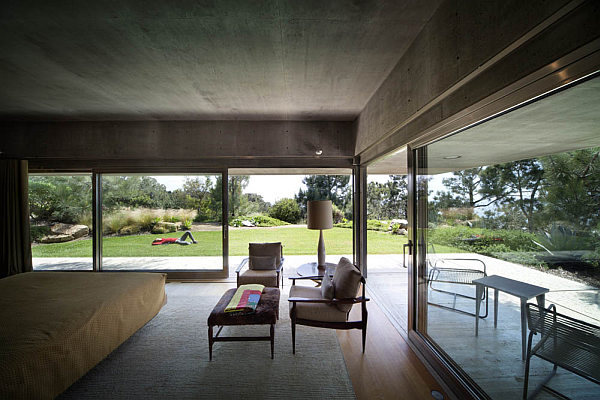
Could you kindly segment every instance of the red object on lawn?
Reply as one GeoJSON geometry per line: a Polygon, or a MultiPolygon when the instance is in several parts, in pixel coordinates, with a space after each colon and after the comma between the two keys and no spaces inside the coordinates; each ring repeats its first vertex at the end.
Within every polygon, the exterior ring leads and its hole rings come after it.
{"type": "Polygon", "coordinates": [[[177,238],[157,238],[159,239],[155,239],[152,243],[152,245],[159,245],[175,243],[177,240],[177,238]]]}

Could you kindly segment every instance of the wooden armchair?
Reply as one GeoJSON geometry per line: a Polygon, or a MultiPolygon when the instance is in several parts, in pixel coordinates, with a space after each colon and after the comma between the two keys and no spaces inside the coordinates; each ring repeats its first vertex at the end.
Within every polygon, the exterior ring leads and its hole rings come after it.
{"type": "Polygon", "coordinates": [[[268,287],[279,287],[280,281],[283,288],[283,282],[282,278],[284,257],[281,242],[276,242],[272,243],[249,243],[249,257],[244,259],[236,269],[237,282],[237,286],[245,284],[261,284],[268,287]],[[242,273],[242,269],[248,265],[248,270],[242,273]]]}
{"type": "Polygon", "coordinates": [[[336,329],[362,329],[362,350],[364,354],[365,349],[368,314],[366,304],[369,300],[366,296],[366,281],[360,272],[349,260],[342,258],[332,279],[329,275],[321,276],[291,277],[293,282],[289,297],[293,352],[295,355],[295,337],[297,324],[309,326],[336,329]],[[356,321],[348,321],[349,314],[353,305],[361,303],[361,319],[356,321]],[[321,287],[298,286],[294,283],[299,279],[322,280],[321,287]],[[357,296],[361,282],[362,284],[362,296],[357,296]],[[348,293],[353,293],[352,297],[348,297],[348,293]],[[341,293],[339,299],[337,293],[341,293]]]}

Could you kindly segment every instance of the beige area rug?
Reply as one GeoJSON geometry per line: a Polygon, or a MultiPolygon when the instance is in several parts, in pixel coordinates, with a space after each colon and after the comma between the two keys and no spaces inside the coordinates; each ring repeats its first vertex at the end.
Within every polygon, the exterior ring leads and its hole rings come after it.
{"type": "MultiPolygon", "coordinates": [[[[275,329],[275,359],[270,359],[270,342],[222,342],[213,344],[213,361],[208,361],[207,317],[220,296],[231,285],[219,284],[188,284],[195,290],[169,290],[170,283],[167,287],[168,302],[159,314],[60,396],[59,399],[204,399],[354,399],[355,397],[335,330],[297,326],[296,356],[291,353],[291,330],[288,311],[287,288],[282,291],[280,306],[280,318],[275,329]]],[[[225,327],[220,335],[247,335],[268,336],[269,325],[250,327],[225,327]]]]}

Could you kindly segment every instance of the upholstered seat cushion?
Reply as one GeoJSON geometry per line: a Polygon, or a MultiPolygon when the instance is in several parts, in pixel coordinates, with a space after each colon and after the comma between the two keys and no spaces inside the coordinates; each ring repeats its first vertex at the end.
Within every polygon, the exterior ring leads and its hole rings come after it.
{"type": "Polygon", "coordinates": [[[275,324],[279,315],[279,307],[280,291],[276,288],[265,288],[261,296],[255,312],[246,314],[234,313],[225,313],[225,309],[236,291],[236,289],[229,289],[221,298],[210,314],[207,322],[209,326],[220,325],[218,326],[233,325],[266,324],[275,324]]]}
{"type": "Polygon", "coordinates": [[[276,270],[246,270],[245,272],[239,275],[238,281],[238,285],[251,284],[261,284],[268,287],[278,287],[277,274],[276,270]]]}
{"type": "MultiPolygon", "coordinates": [[[[302,303],[298,302],[296,305],[296,317],[300,319],[304,319],[316,321],[331,322],[346,322],[348,314],[339,310],[335,305],[333,305],[322,303],[302,303]]],[[[321,288],[302,286],[295,285],[291,287],[289,297],[295,297],[317,299],[321,299],[321,288]]],[[[289,302],[290,314],[294,303],[293,302],[289,302]]]]}

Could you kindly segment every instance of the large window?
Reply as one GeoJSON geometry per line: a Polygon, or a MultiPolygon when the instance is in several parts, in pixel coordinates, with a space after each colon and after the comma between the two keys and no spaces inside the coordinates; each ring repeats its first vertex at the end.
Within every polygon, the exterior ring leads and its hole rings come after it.
{"type": "Polygon", "coordinates": [[[334,228],[323,232],[328,262],[338,263],[340,256],[352,257],[352,192],[350,171],[346,174],[324,174],[325,170],[320,170],[314,175],[303,175],[301,168],[287,174],[267,169],[244,171],[230,170],[229,185],[230,261],[233,270],[248,253],[248,242],[282,242],[285,259],[285,273],[294,274],[296,268],[302,264],[317,261],[317,250],[319,231],[308,230],[306,224],[306,203],[310,200],[332,200],[334,228]]]}
{"type": "Polygon", "coordinates": [[[93,270],[91,233],[92,223],[92,183],[90,174],[67,175],[29,174],[29,192],[30,226],[32,246],[33,266],[34,270],[93,270]]]}
{"type": "Polygon", "coordinates": [[[178,271],[219,270],[223,269],[222,232],[222,189],[221,175],[112,175],[102,174],[102,226],[103,230],[102,251],[102,270],[155,270],[178,271]]]}
{"type": "MultiPolygon", "coordinates": [[[[417,222],[417,330],[433,343],[459,369],[493,398],[521,398],[525,365],[523,353],[528,326],[523,322],[521,299],[531,303],[554,304],[557,312],[600,326],[600,128],[600,92],[596,78],[417,150],[416,212],[417,222]],[[486,283],[481,287],[479,316],[475,316],[478,295],[473,281],[483,278],[486,283]],[[494,290],[498,296],[497,316],[494,309],[494,290]]],[[[550,383],[551,387],[573,398],[599,398],[600,387],[560,368],[550,383]]],[[[552,370],[552,364],[534,356],[530,369],[530,391],[552,370]]],[[[538,342],[540,335],[535,335],[533,345],[538,342]]]]}

